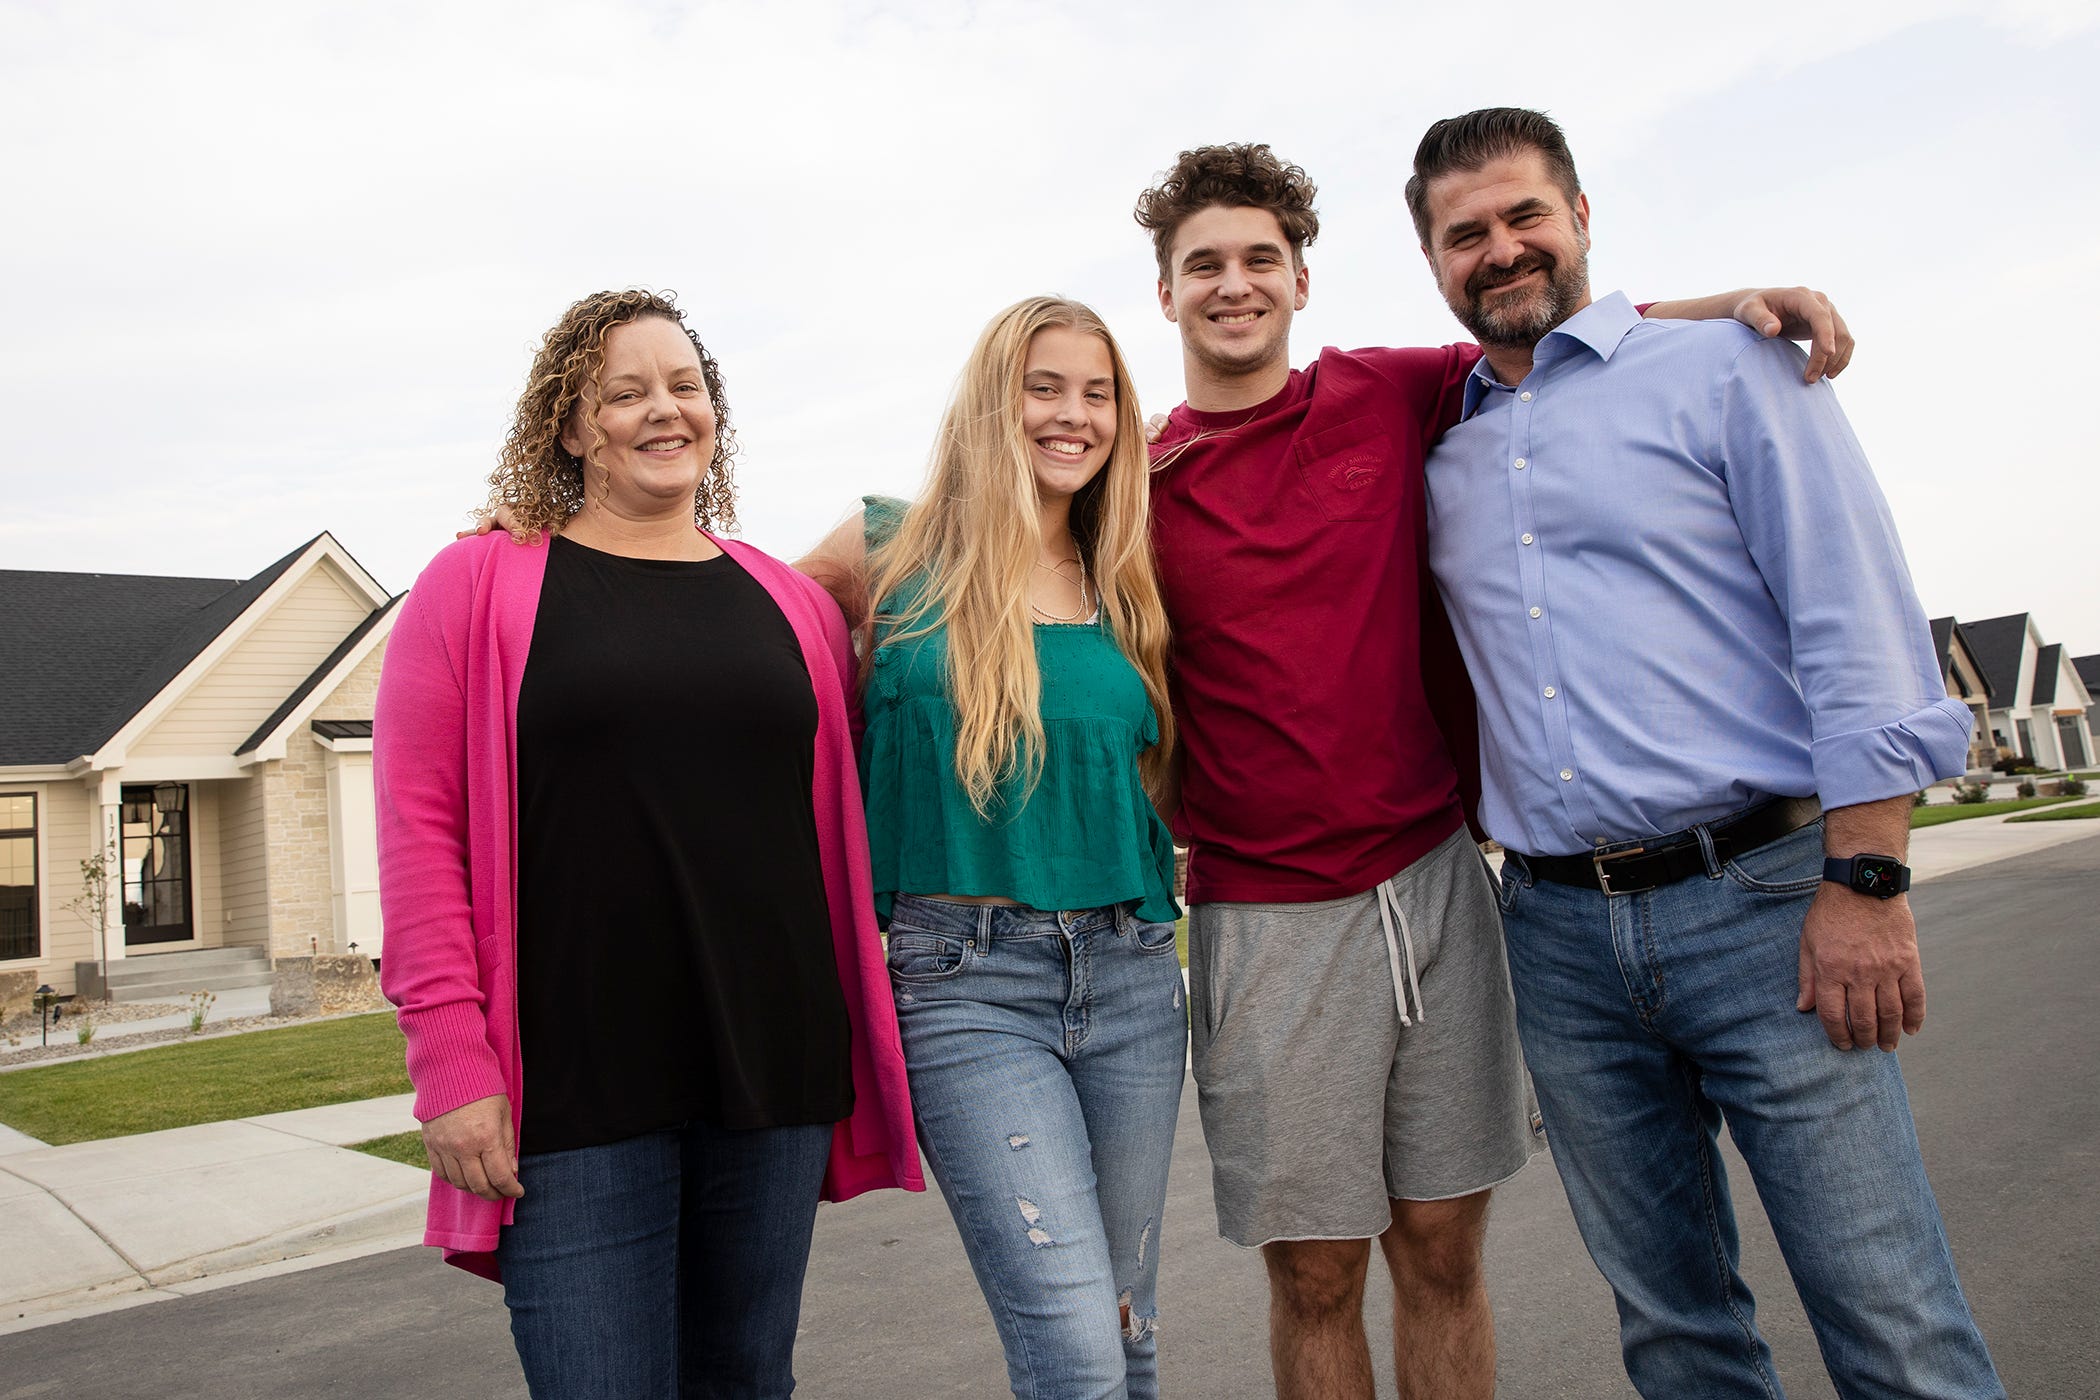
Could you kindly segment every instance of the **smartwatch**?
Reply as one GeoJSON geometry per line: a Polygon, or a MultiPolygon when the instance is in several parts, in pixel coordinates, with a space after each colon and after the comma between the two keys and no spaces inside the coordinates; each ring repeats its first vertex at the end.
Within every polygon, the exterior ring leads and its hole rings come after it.
{"type": "Polygon", "coordinates": [[[1881,899],[1889,899],[1908,891],[1911,881],[1911,870],[1895,857],[1881,854],[1859,854],[1849,858],[1830,858],[1825,861],[1823,880],[1843,886],[1861,894],[1881,899]]]}

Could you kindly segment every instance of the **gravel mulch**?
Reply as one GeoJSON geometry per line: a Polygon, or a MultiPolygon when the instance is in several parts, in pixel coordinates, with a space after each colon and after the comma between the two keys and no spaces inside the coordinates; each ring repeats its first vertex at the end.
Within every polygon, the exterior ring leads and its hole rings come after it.
{"type": "Polygon", "coordinates": [[[210,1021],[201,1032],[191,1034],[186,1025],[133,1034],[104,1034],[109,1025],[190,1010],[183,1004],[127,1003],[95,1010],[97,1033],[93,1041],[84,1046],[78,1042],[74,1017],[70,1013],[63,1022],[53,1025],[50,1045],[44,1047],[35,1017],[29,1018],[26,1031],[17,1029],[20,1018],[8,1020],[0,1037],[0,1072],[51,1061],[92,1058],[168,1043],[215,1038],[220,1035],[290,1026],[317,1019],[312,1016],[260,1016],[210,1021]],[[10,1046],[9,1036],[20,1043],[10,1046]],[[111,1017],[104,1012],[124,1013],[111,1017]]]}

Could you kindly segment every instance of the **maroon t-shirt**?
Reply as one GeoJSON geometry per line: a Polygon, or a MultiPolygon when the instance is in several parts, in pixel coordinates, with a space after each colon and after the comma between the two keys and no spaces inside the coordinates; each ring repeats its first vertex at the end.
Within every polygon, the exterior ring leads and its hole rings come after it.
{"type": "Polygon", "coordinates": [[[1271,400],[1249,410],[1213,414],[1177,407],[1155,449],[1154,536],[1173,638],[1174,705],[1187,758],[1177,835],[1191,846],[1189,901],[1308,902],[1362,893],[1430,851],[1462,824],[1455,747],[1472,767],[1472,699],[1426,570],[1424,462],[1428,448],[1458,417],[1464,382],[1480,352],[1468,345],[1428,349],[1327,350],[1271,400]]]}

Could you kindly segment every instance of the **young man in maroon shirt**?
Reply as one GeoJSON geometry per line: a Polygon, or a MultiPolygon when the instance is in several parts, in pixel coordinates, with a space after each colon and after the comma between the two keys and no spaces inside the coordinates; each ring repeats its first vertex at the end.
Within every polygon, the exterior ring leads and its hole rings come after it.
{"type": "MultiPolygon", "coordinates": [[[[1361,1302],[1373,1238],[1393,1275],[1399,1393],[1450,1400],[1493,1395],[1495,1340],[1480,1265],[1488,1193],[1537,1151],[1493,893],[1461,812],[1459,752],[1471,763],[1473,702],[1425,566],[1423,464],[1428,448],[1453,421],[1478,348],[1327,350],[1304,371],[1290,368],[1288,326],[1310,291],[1303,250],[1318,234],[1312,182],[1261,145],[1189,150],[1136,207],[1158,253],[1160,306],[1181,333],[1188,400],[1171,414],[1155,448],[1155,541],[1175,642],[1175,702],[1184,748],[1176,832],[1188,845],[1194,1062],[1222,1235],[1262,1250],[1270,1278],[1272,1358],[1279,1396],[1347,1400],[1373,1395],[1361,1302]]],[[[1841,368],[1850,343],[1821,297],[1800,291],[1657,304],[1650,315],[1735,316],[1769,335],[1779,328],[1773,307],[1818,333],[1812,371],[1841,368]]]]}

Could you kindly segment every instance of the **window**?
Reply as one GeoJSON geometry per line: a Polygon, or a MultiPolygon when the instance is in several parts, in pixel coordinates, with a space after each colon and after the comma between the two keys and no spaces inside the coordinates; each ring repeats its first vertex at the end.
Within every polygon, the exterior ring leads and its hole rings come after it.
{"type": "Polygon", "coordinates": [[[0,961],[40,957],[37,874],[36,797],[32,794],[0,795],[0,961]]]}

